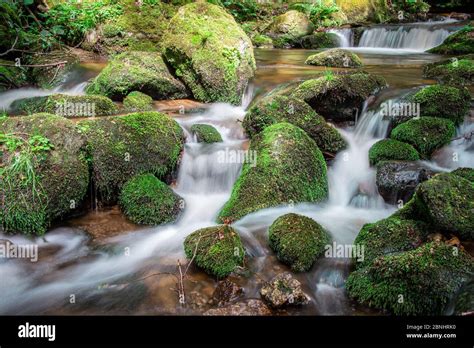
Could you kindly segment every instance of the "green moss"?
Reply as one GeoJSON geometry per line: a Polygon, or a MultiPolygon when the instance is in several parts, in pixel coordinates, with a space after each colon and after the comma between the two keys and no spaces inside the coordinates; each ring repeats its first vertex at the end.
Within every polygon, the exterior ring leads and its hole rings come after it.
{"type": "Polygon", "coordinates": [[[430,78],[437,80],[438,82],[456,86],[471,85],[474,83],[474,54],[469,54],[471,55],[461,56],[456,58],[452,58],[438,62],[428,64],[424,66],[423,73],[423,77],[430,78]]]}
{"type": "Polygon", "coordinates": [[[311,65],[332,67],[347,68],[357,68],[362,66],[362,62],[356,54],[346,50],[335,48],[315,54],[310,56],[306,59],[305,64],[311,65]]]}
{"type": "Polygon", "coordinates": [[[15,67],[15,62],[0,59],[0,63],[5,65],[5,66],[0,66],[0,92],[2,92],[14,88],[18,88],[26,85],[27,81],[27,77],[26,70],[21,67],[15,67]],[[10,65],[11,66],[6,66],[6,65],[10,65]]]}
{"type": "Polygon", "coordinates": [[[137,91],[133,91],[128,94],[123,101],[124,108],[128,111],[136,112],[137,111],[149,111],[153,109],[153,99],[149,96],[143,93],[137,91]]]}
{"type": "Polygon", "coordinates": [[[155,225],[174,222],[179,215],[183,207],[183,199],[175,193],[164,183],[151,174],[142,174],[134,177],[125,183],[121,191],[119,202],[122,209],[126,217],[136,224],[155,225]]]}
{"type": "Polygon", "coordinates": [[[192,92],[195,99],[205,102],[219,101],[240,104],[241,98],[249,80],[254,74],[256,68],[251,41],[232,17],[227,13],[221,7],[203,2],[185,4],[171,20],[169,30],[164,37],[164,45],[163,55],[168,64],[173,67],[176,76],[180,78],[192,92]]]}
{"type": "Polygon", "coordinates": [[[0,169],[0,174],[4,180],[0,180],[0,192],[3,199],[3,204],[0,214],[0,224],[6,232],[19,232],[27,234],[44,234],[52,221],[61,217],[79,206],[87,190],[89,179],[87,163],[81,151],[84,145],[84,140],[75,128],[72,122],[62,117],[48,114],[37,114],[28,117],[1,119],[0,124],[2,131],[0,135],[0,155],[3,165],[0,169]]]}
{"type": "Polygon", "coordinates": [[[252,139],[249,150],[256,156],[256,165],[245,163],[240,176],[234,185],[231,196],[219,214],[219,221],[235,221],[250,213],[266,208],[280,205],[285,203],[310,202],[318,202],[327,198],[328,193],[327,170],[323,155],[313,140],[301,129],[288,123],[277,123],[266,128],[252,139]]]}
{"type": "Polygon", "coordinates": [[[191,132],[196,135],[198,143],[199,142],[209,143],[222,142],[222,138],[220,134],[213,126],[205,124],[194,124],[191,128],[191,132]]]}
{"type": "Polygon", "coordinates": [[[194,261],[198,267],[202,268],[208,274],[219,277],[225,277],[235,270],[235,268],[243,265],[245,254],[245,250],[239,235],[231,226],[224,225],[219,226],[204,228],[194,232],[186,237],[184,244],[184,248],[187,258],[191,260],[195,254],[194,261]]]}
{"type": "Polygon", "coordinates": [[[116,199],[119,191],[125,182],[136,175],[144,173],[151,173],[163,180],[175,169],[181,151],[183,147],[184,136],[180,126],[169,116],[156,112],[144,112],[114,117],[82,121],[77,127],[87,136],[87,144],[88,156],[91,162],[93,179],[100,198],[107,203],[113,203],[116,199]]]}
{"type": "Polygon", "coordinates": [[[462,168],[458,168],[450,173],[461,177],[469,181],[474,182],[474,170],[473,168],[469,168],[466,167],[462,168]]]}
{"type": "Polygon", "coordinates": [[[252,41],[255,47],[269,47],[269,48],[273,47],[273,42],[272,38],[262,34],[258,34],[253,37],[252,36],[252,41]]]}
{"type": "Polygon", "coordinates": [[[371,165],[376,165],[382,161],[396,160],[407,161],[416,161],[420,159],[419,155],[417,151],[412,145],[395,140],[391,139],[384,139],[377,142],[370,148],[369,153],[369,161],[371,165]]]}
{"type": "Polygon", "coordinates": [[[429,158],[434,151],[449,143],[455,134],[455,126],[451,120],[433,117],[422,117],[420,118],[412,119],[399,125],[391,131],[391,138],[403,142],[410,144],[417,150],[423,158],[429,158]]]}
{"type": "Polygon", "coordinates": [[[411,101],[420,104],[420,116],[427,116],[445,118],[449,119],[457,125],[463,122],[464,118],[469,113],[471,97],[468,90],[464,88],[459,89],[455,87],[440,85],[433,85],[424,88],[411,97],[411,101]]]}
{"type": "Polygon", "coordinates": [[[244,119],[242,125],[250,137],[253,137],[267,127],[278,122],[288,122],[306,131],[311,138],[316,142],[321,151],[335,154],[346,147],[346,143],[343,138],[337,130],[326,122],[323,117],[319,115],[307,104],[302,100],[277,94],[268,96],[264,98],[251,107],[244,119]]]}
{"type": "Polygon", "coordinates": [[[270,247],[276,252],[278,260],[290,266],[293,271],[298,272],[304,272],[309,270],[318,257],[322,255],[325,247],[330,241],[330,237],[326,231],[315,221],[307,217],[295,214],[286,214],[275,220],[269,229],[269,239],[270,247]]]}
{"type": "Polygon", "coordinates": [[[474,30],[474,26],[469,25],[449,36],[442,44],[427,51],[431,53],[444,54],[454,55],[474,53],[474,37],[472,33],[474,30]]]}
{"type": "Polygon", "coordinates": [[[159,53],[149,52],[131,51],[116,55],[94,80],[87,86],[86,91],[89,94],[96,94],[108,96],[114,100],[121,100],[131,92],[135,91],[139,91],[148,95],[157,100],[166,99],[175,99],[184,98],[188,96],[186,89],[182,83],[173,77],[167,67],[159,53]]]}
{"type": "Polygon", "coordinates": [[[368,267],[361,268],[350,274],[346,282],[346,288],[350,296],[363,304],[389,311],[397,315],[444,315],[448,303],[466,281],[470,279],[474,270],[474,263],[472,258],[464,251],[442,243],[433,242],[423,245],[417,249],[378,258],[368,267]]]}
{"type": "Polygon", "coordinates": [[[339,46],[339,40],[337,35],[333,33],[321,32],[317,32],[310,35],[307,35],[299,39],[299,44],[302,48],[307,49],[317,49],[330,48],[334,48],[339,46]]]}

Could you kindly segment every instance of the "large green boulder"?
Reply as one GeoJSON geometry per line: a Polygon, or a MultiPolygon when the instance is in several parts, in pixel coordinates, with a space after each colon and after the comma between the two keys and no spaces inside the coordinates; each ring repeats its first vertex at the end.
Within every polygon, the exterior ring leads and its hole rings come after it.
{"type": "Polygon", "coordinates": [[[152,111],[140,113],[133,113],[125,116],[121,116],[81,121],[77,127],[86,135],[88,156],[92,169],[92,175],[99,198],[106,203],[114,203],[118,197],[119,192],[125,182],[136,175],[144,173],[152,173],[160,179],[165,180],[169,174],[173,172],[176,167],[180,153],[183,147],[184,137],[182,130],[176,121],[164,114],[152,111]]]}
{"type": "Polygon", "coordinates": [[[241,174],[235,184],[230,197],[219,214],[218,219],[223,222],[235,221],[248,214],[264,208],[272,207],[287,203],[310,202],[318,202],[327,198],[328,194],[327,168],[322,154],[314,141],[301,129],[288,123],[277,123],[266,128],[252,139],[249,150],[256,159],[255,163],[244,162],[241,174]]]}
{"type": "Polygon", "coordinates": [[[371,265],[359,269],[351,273],[346,282],[346,288],[350,296],[363,304],[380,309],[386,310],[396,315],[445,315],[450,301],[468,280],[472,279],[472,275],[474,271],[474,262],[472,257],[463,250],[440,242],[431,242],[423,245],[413,250],[376,258],[371,265]]]}
{"type": "Polygon", "coordinates": [[[305,64],[319,66],[333,67],[344,68],[357,68],[362,66],[362,62],[356,54],[344,49],[334,48],[318,53],[314,54],[310,56],[306,59],[305,64]]]}
{"type": "Polygon", "coordinates": [[[206,273],[220,278],[225,277],[235,270],[236,267],[243,266],[245,255],[245,251],[239,234],[231,227],[227,225],[221,225],[217,226],[205,228],[196,231],[187,236],[184,242],[184,247],[185,253],[188,259],[192,259],[198,267],[203,269],[206,273]]]}
{"type": "Polygon", "coordinates": [[[469,54],[469,55],[452,58],[438,62],[426,64],[423,69],[423,76],[427,78],[431,78],[436,80],[440,83],[457,86],[470,85],[474,84],[474,54],[469,54]]]}
{"type": "Polygon", "coordinates": [[[204,143],[209,143],[222,142],[222,138],[220,134],[213,126],[206,124],[194,124],[190,129],[192,133],[196,136],[196,140],[199,142],[204,143]]]}
{"type": "Polygon", "coordinates": [[[417,150],[423,158],[430,158],[432,153],[436,150],[449,143],[455,135],[455,126],[453,122],[448,119],[433,117],[423,117],[419,118],[414,118],[395,127],[392,131],[390,137],[393,139],[410,144],[417,150]]]}
{"type": "Polygon", "coordinates": [[[156,225],[174,222],[178,217],[184,207],[182,198],[164,183],[151,174],[141,174],[132,178],[123,185],[120,195],[119,203],[125,216],[133,222],[137,224],[156,225]]]}
{"type": "Polygon", "coordinates": [[[429,50],[430,53],[445,54],[453,55],[468,54],[474,53],[474,26],[468,25],[446,38],[442,44],[429,50]]]}
{"type": "Polygon", "coordinates": [[[321,151],[334,154],[346,147],[346,142],[336,128],[328,124],[323,117],[319,115],[305,102],[297,98],[278,95],[270,95],[262,99],[252,106],[246,114],[242,124],[246,132],[251,138],[270,125],[280,122],[288,122],[304,130],[316,143],[321,151]]]}
{"type": "Polygon", "coordinates": [[[420,107],[420,116],[425,116],[445,118],[449,119],[457,125],[463,122],[464,118],[469,112],[471,99],[469,91],[465,88],[459,88],[443,85],[433,85],[424,88],[419,91],[410,98],[411,102],[419,103],[420,107]]]}
{"type": "Polygon", "coordinates": [[[163,54],[166,61],[174,70],[176,76],[180,78],[192,92],[195,99],[205,102],[226,102],[239,105],[245,89],[256,68],[252,43],[240,26],[235,22],[234,18],[221,7],[204,2],[197,2],[182,6],[170,22],[168,30],[163,39],[163,54]]]}
{"type": "Polygon", "coordinates": [[[95,94],[104,95],[114,100],[121,100],[131,92],[135,91],[139,91],[148,95],[156,100],[173,99],[185,98],[189,95],[183,83],[175,78],[170,72],[161,55],[155,52],[129,51],[120,54],[114,57],[102,71],[99,75],[90,82],[86,89],[87,94],[95,94]]]}
{"type": "Polygon", "coordinates": [[[300,38],[313,32],[314,26],[305,14],[295,10],[291,10],[276,17],[266,30],[266,34],[272,38],[275,47],[290,47],[295,46],[295,44],[300,38]]]}
{"type": "Polygon", "coordinates": [[[385,80],[381,77],[360,71],[353,73],[336,74],[331,73],[321,77],[305,81],[300,84],[291,92],[291,96],[301,99],[308,103],[315,111],[326,119],[331,119],[335,121],[354,121],[357,115],[361,112],[364,101],[371,95],[377,92],[382,88],[386,86],[385,80]]]}
{"type": "Polygon", "coordinates": [[[0,193],[2,197],[2,208],[0,212],[0,224],[6,232],[32,234],[40,235],[46,232],[52,221],[70,212],[79,206],[87,191],[89,180],[89,173],[86,159],[82,152],[85,142],[82,136],[71,121],[63,117],[49,114],[38,114],[19,118],[8,118],[0,121],[0,156],[2,164],[0,168],[0,193]]]}
{"type": "Polygon", "coordinates": [[[290,266],[293,271],[298,272],[308,271],[319,256],[323,254],[325,247],[330,241],[330,236],[317,222],[312,219],[304,216],[291,213],[281,216],[275,220],[269,229],[269,241],[270,247],[276,252],[278,260],[290,266]]]}
{"type": "Polygon", "coordinates": [[[391,139],[384,139],[377,142],[370,148],[369,153],[369,161],[371,165],[376,165],[380,162],[385,161],[395,160],[404,161],[416,161],[420,159],[420,157],[416,149],[411,145],[406,143],[391,139]]]}

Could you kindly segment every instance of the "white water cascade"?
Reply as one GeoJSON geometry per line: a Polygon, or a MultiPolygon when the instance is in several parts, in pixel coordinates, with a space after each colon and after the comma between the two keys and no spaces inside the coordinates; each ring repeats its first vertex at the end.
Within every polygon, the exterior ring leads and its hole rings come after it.
{"type": "Polygon", "coordinates": [[[353,47],[354,45],[354,34],[352,29],[350,28],[343,28],[341,29],[333,29],[329,30],[329,33],[332,33],[338,36],[339,42],[340,47],[353,47]]]}

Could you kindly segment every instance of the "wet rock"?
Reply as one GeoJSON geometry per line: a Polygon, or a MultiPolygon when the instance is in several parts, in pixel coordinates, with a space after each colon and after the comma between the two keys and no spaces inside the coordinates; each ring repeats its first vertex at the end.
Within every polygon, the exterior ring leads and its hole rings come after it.
{"type": "Polygon", "coordinates": [[[468,54],[470,55],[459,56],[455,58],[446,59],[439,62],[430,63],[424,66],[423,71],[423,77],[430,78],[437,80],[439,83],[443,83],[451,85],[470,85],[474,84],[474,54],[468,54]]]}
{"type": "Polygon", "coordinates": [[[444,40],[442,44],[429,50],[430,53],[445,54],[453,55],[466,54],[474,53],[474,34],[473,36],[474,28],[471,26],[465,26],[464,28],[452,34],[444,40]]]}
{"type": "Polygon", "coordinates": [[[397,160],[402,161],[416,161],[420,159],[419,155],[416,149],[411,145],[406,143],[391,139],[382,139],[374,144],[369,151],[369,161],[371,165],[375,165],[383,161],[397,160]]]}
{"type": "Polygon", "coordinates": [[[272,308],[279,308],[291,305],[306,305],[310,300],[309,296],[304,293],[301,287],[301,283],[289,273],[286,272],[278,275],[268,282],[261,288],[260,293],[265,302],[267,302],[272,308]]]}
{"type": "Polygon", "coordinates": [[[313,34],[305,36],[299,39],[299,44],[300,48],[309,49],[334,48],[339,46],[339,40],[336,34],[332,33],[322,32],[318,32],[313,34]]]}
{"type": "Polygon", "coordinates": [[[295,10],[291,10],[275,18],[267,30],[267,35],[273,39],[274,47],[286,48],[295,46],[295,42],[300,38],[311,33],[314,29],[314,26],[305,14],[295,10]]]}
{"type": "Polygon", "coordinates": [[[235,301],[238,297],[242,295],[244,291],[242,287],[235,283],[227,279],[223,280],[224,281],[219,281],[210,301],[209,300],[210,304],[215,305],[221,307],[227,304],[227,303],[235,301]]]}
{"type": "Polygon", "coordinates": [[[145,94],[138,91],[133,91],[125,97],[123,101],[123,105],[126,111],[132,112],[143,111],[149,111],[153,109],[153,99],[149,96],[145,94]]]}
{"type": "Polygon", "coordinates": [[[356,68],[362,66],[362,62],[356,54],[349,51],[337,48],[328,50],[310,56],[306,59],[305,64],[319,66],[333,67],[346,68],[356,68]]]}
{"type": "Polygon", "coordinates": [[[254,299],[243,301],[223,307],[211,309],[205,312],[204,315],[209,316],[267,316],[272,315],[272,311],[268,307],[262,300],[254,299]]]}
{"type": "Polygon", "coordinates": [[[213,126],[206,124],[195,124],[190,128],[191,132],[195,135],[198,142],[203,143],[209,143],[222,142],[222,138],[220,134],[213,126]]]}
{"type": "Polygon", "coordinates": [[[400,200],[407,202],[413,195],[417,186],[422,182],[427,180],[437,173],[437,172],[429,168],[418,162],[404,161],[383,161],[377,167],[377,171],[376,182],[379,193],[387,203],[395,204],[400,200]]]}

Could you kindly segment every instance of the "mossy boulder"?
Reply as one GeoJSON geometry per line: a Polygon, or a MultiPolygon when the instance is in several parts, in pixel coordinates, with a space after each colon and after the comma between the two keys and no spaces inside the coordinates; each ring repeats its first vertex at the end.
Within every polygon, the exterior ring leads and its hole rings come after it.
{"type": "Polygon", "coordinates": [[[423,219],[444,232],[458,235],[461,239],[470,240],[474,240],[474,182],[467,180],[460,176],[447,173],[443,173],[435,176],[429,180],[422,183],[417,187],[414,197],[414,206],[418,213],[423,219]]]}
{"type": "Polygon", "coordinates": [[[302,37],[312,33],[315,27],[304,13],[295,10],[291,10],[276,17],[266,30],[266,34],[272,38],[275,46],[278,47],[290,47],[295,46],[295,42],[302,37]]]}
{"type": "Polygon", "coordinates": [[[339,39],[337,35],[333,33],[323,32],[317,32],[312,34],[304,36],[299,39],[299,47],[306,49],[315,49],[334,48],[339,46],[339,39]]]}
{"type": "Polygon", "coordinates": [[[415,249],[425,242],[430,230],[429,225],[425,222],[401,218],[396,216],[392,216],[374,223],[365,224],[360,231],[353,244],[364,247],[364,259],[356,261],[356,267],[359,268],[370,265],[377,257],[395,254],[406,251],[415,249]]]}
{"type": "Polygon", "coordinates": [[[185,253],[188,259],[194,259],[195,264],[209,274],[220,278],[225,277],[234,271],[236,267],[243,266],[245,255],[245,251],[239,234],[231,227],[227,225],[219,225],[198,230],[187,236],[184,242],[184,247],[185,253]]]}
{"type": "Polygon", "coordinates": [[[474,84],[474,54],[469,54],[471,55],[462,56],[455,58],[451,58],[440,62],[430,63],[424,66],[423,71],[423,76],[427,78],[431,78],[436,80],[440,83],[457,86],[470,85],[474,84]]]}
{"type": "Polygon", "coordinates": [[[308,103],[315,111],[326,119],[331,119],[335,121],[354,121],[357,114],[360,114],[364,101],[371,95],[376,93],[382,88],[386,86],[385,80],[381,77],[360,71],[355,73],[335,74],[332,73],[318,78],[305,81],[300,84],[291,92],[291,96],[301,99],[308,103]]]}
{"type": "Polygon", "coordinates": [[[459,88],[443,85],[433,85],[424,88],[419,91],[410,98],[412,102],[419,103],[420,105],[420,116],[425,116],[445,118],[449,119],[457,125],[463,122],[464,118],[469,112],[471,99],[469,91],[465,88],[459,88]]]}
{"type": "Polygon", "coordinates": [[[27,73],[25,69],[21,67],[16,67],[14,61],[9,61],[0,59],[0,64],[5,64],[0,66],[0,92],[15,88],[19,88],[27,84],[27,77],[28,79],[27,73]]]}
{"type": "Polygon", "coordinates": [[[169,28],[163,39],[163,54],[166,61],[174,70],[175,75],[182,80],[191,91],[195,99],[205,102],[226,102],[240,105],[242,96],[250,78],[254,75],[256,67],[251,40],[247,36],[231,15],[219,6],[203,2],[197,2],[182,6],[170,22],[169,28]]]}
{"type": "Polygon", "coordinates": [[[361,268],[351,273],[346,282],[346,288],[350,296],[363,304],[380,309],[386,310],[396,315],[440,315],[445,314],[448,304],[465,282],[472,278],[474,270],[474,261],[465,251],[443,243],[431,242],[412,250],[392,255],[377,257],[370,266],[361,268]]]}
{"type": "Polygon", "coordinates": [[[386,1],[382,0],[336,0],[336,4],[340,9],[340,11],[344,13],[347,18],[347,22],[352,23],[376,22],[377,23],[384,22],[389,16],[392,9],[388,6],[386,1]]]}
{"type": "Polygon", "coordinates": [[[462,177],[467,180],[473,182],[474,182],[474,169],[472,168],[462,167],[464,168],[459,168],[451,172],[451,174],[452,174],[462,177]]]}
{"type": "Polygon", "coordinates": [[[391,132],[390,138],[410,144],[418,151],[423,158],[430,158],[432,153],[436,150],[449,143],[455,135],[455,126],[453,122],[448,119],[433,117],[423,117],[419,118],[414,118],[395,127],[391,132]]]}
{"type": "Polygon", "coordinates": [[[34,54],[29,58],[28,63],[32,65],[40,65],[64,62],[62,64],[38,67],[31,68],[30,73],[30,79],[39,87],[45,89],[50,89],[64,82],[67,76],[79,62],[79,57],[67,50],[55,50],[45,54],[46,53],[34,54]]]}
{"type": "Polygon", "coordinates": [[[222,138],[220,134],[213,126],[205,124],[195,124],[190,128],[191,132],[195,135],[198,142],[209,143],[222,142],[222,138]]]}
{"type": "Polygon", "coordinates": [[[137,91],[130,92],[124,99],[123,104],[124,108],[128,111],[134,112],[143,111],[149,111],[153,109],[153,99],[149,96],[141,92],[137,91]]]}
{"type": "Polygon", "coordinates": [[[269,242],[270,246],[276,253],[278,259],[282,262],[290,266],[293,271],[298,272],[303,272],[308,271],[316,260],[323,254],[325,247],[330,241],[330,236],[317,222],[310,218],[300,215],[291,213],[281,216],[275,220],[269,229],[269,242]]]}
{"type": "Polygon", "coordinates": [[[244,163],[241,174],[234,185],[231,196],[219,214],[218,219],[223,222],[235,221],[250,213],[262,209],[280,205],[285,203],[312,202],[318,202],[327,198],[328,192],[327,169],[324,157],[314,141],[301,129],[288,123],[277,123],[266,128],[252,139],[249,150],[255,154],[256,163],[244,163]]]}
{"type": "Polygon", "coordinates": [[[129,115],[83,121],[79,123],[78,128],[86,135],[88,156],[92,169],[92,174],[99,198],[106,203],[112,203],[116,201],[119,192],[125,182],[137,174],[150,173],[165,181],[168,175],[172,173],[176,167],[180,153],[183,147],[184,135],[178,123],[168,116],[157,112],[151,112],[133,113],[129,115]]]}
{"type": "Polygon", "coordinates": [[[420,159],[420,157],[416,149],[411,145],[406,143],[391,139],[384,139],[377,142],[370,148],[369,153],[369,161],[371,165],[377,165],[379,162],[384,161],[396,160],[403,161],[416,161],[420,159]]]}
{"type": "Polygon", "coordinates": [[[251,38],[252,42],[253,43],[255,47],[264,48],[272,48],[274,47],[272,38],[269,37],[269,36],[262,34],[257,34],[251,38]]]}
{"type": "Polygon", "coordinates": [[[245,116],[242,125],[249,137],[253,137],[267,127],[278,122],[288,122],[304,130],[316,143],[321,151],[334,154],[346,147],[346,142],[336,128],[328,124],[323,117],[317,114],[308,104],[301,100],[296,98],[277,94],[265,97],[252,106],[245,116]]]}
{"type": "Polygon", "coordinates": [[[184,207],[182,198],[164,183],[151,174],[142,174],[134,177],[127,181],[123,186],[120,195],[119,202],[123,212],[128,219],[137,224],[156,225],[174,222],[178,217],[184,207]]]}
{"type": "Polygon", "coordinates": [[[362,66],[362,62],[356,54],[344,49],[334,48],[310,56],[306,59],[305,64],[319,66],[333,67],[344,68],[357,68],[362,66]]]}
{"type": "Polygon", "coordinates": [[[130,51],[122,53],[114,57],[102,71],[99,75],[90,82],[86,89],[87,94],[95,94],[104,95],[114,100],[121,100],[131,92],[135,91],[139,91],[148,95],[157,100],[186,98],[189,94],[184,85],[172,75],[160,54],[155,52],[130,51]]]}
{"type": "Polygon", "coordinates": [[[85,143],[83,138],[71,121],[59,116],[48,114],[38,114],[19,118],[9,118],[0,120],[0,152],[2,161],[0,187],[3,205],[0,211],[0,224],[6,232],[19,232],[27,234],[44,234],[52,221],[65,215],[79,206],[87,191],[89,180],[89,173],[87,163],[82,151],[85,143]]]}
{"type": "Polygon", "coordinates": [[[451,35],[446,38],[442,44],[427,51],[431,53],[443,54],[456,55],[469,54],[474,53],[474,28],[472,25],[468,25],[451,35]]]}
{"type": "Polygon", "coordinates": [[[106,97],[98,95],[78,96],[59,94],[55,94],[50,96],[35,97],[19,99],[12,103],[11,108],[14,112],[24,114],[45,113],[49,113],[68,118],[81,117],[108,116],[117,113],[118,109],[112,100],[106,97]]]}

